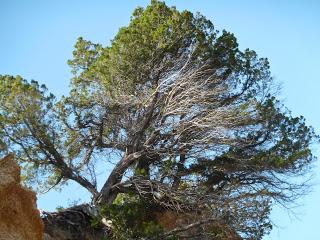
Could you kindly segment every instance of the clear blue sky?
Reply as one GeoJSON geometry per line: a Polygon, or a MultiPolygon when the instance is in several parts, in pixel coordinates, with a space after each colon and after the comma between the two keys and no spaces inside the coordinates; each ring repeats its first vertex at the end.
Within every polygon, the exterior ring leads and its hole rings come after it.
{"type": "MultiPolygon", "coordinates": [[[[282,83],[282,93],[281,97],[294,115],[304,115],[308,123],[314,126],[319,134],[320,128],[320,27],[320,1],[276,0],[241,0],[216,0],[191,0],[187,1],[178,0],[174,1],[166,1],[168,5],[175,5],[179,9],[187,9],[193,12],[199,11],[213,21],[218,29],[226,29],[234,33],[238,39],[241,48],[250,48],[256,50],[261,57],[266,57],[270,59],[273,76],[282,83]]],[[[71,56],[74,44],[77,38],[81,36],[94,42],[108,44],[116,33],[119,27],[127,24],[134,8],[139,5],[145,7],[149,1],[111,1],[57,0],[53,1],[21,0],[0,0],[0,74],[20,75],[27,79],[34,79],[46,84],[55,95],[60,96],[68,93],[68,86],[71,75],[66,62],[71,56]]],[[[273,209],[272,218],[280,227],[273,230],[270,236],[264,239],[281,240],[298,240],[302,239],[315,240],[320,239],[319,223],[320,213],[320,179],[319,175],[320,165],[317,161],[314,170],[315,175],[313,192],[299,202],[304,205],[295,210],[298,214],[299,219],[291,219],[286,212],[278,208],[273,209]]],[[[85,199],[87,194],[79,187],[71,184],[67,189],[59,193],[53,192],[43,196],[39,196],[39,208],[52,210],[58,205],[66,205],[74,200],[73,196],[78,194],[85,199]]],[[[315,154],[320,155],[319,146],[314,146],[315,154]]]]}

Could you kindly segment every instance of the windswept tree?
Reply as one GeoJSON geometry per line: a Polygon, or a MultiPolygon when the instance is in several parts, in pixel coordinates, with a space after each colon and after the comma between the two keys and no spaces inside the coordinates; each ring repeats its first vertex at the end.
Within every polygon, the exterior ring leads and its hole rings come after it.
{"type": "MultiPolygon", "coordinates": [[[[86,189],[92,196],[85,221],[97,228],[104,224],[110,228],[108,234],[114,239],[183,239],[187,237],[194,239],[261,239],[272,227],[269,218],[271,203],[288,204],[305,191],[301,176],[307,173],[314,158],[309,145],[318,138],[311,127],[306,126],[304,117],[292,117],[289,111],[277,99],[277,88],[272,79],[267,58],[258,58],[254,51],[248,49],[241,51],[233,34],[226,31],[218,32],[210,21],[203,16],[186,11],[179,11],[158,1],[152,1],[148,7],[135,9],[128,26],[121,28],[109,46],[104,46],[79,38],[69,62],[74,75],[69,95],[57,100],[46,88],[34,81],[28,82],[20,77],[0,76],[0,149],[2,155],[13,151],[23,168],[27,183],[50,188],[70,180],[74,181],[86,189]],[[114,164],[101,189],[97,188],[96,176],[104,160],[114,164]],[[166,220],[175,219],[169,228],[164,222],[163,216],[168,216],[166,220]]],[[[60,215],[56,213],[43,217],[48,226],[60,215]]],[[[90,230],[78,229],[78,239],[87,239],[80,232],[90,230]]],[[[83,226],[83,219],[78,222],[73,218],[73,226],[83,226]]],[[[77,211],[68,211],[72,215],[77,211]]],[[[65,226],[71,223],[65,220],[65,226]]],[[[67,215],[67,210],[60,213],[67,215]]]]}

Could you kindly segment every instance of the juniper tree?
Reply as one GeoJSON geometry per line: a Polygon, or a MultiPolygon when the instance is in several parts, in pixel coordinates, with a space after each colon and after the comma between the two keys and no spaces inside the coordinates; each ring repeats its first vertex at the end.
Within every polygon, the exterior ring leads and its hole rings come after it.
{"type": "MultiPolygon", "coordinates": [[[[200,14],[194,14],[188,11],[181,11],[157,1],[152,1],[148,7],[135,9],[127,27],[122,27],[109,46],[104,46],[79,38],[75,45],[72,58],[69,62],[73,74],[69,95],[57,100],[46,88],[35,81],[28,82],[21,77],[0,76],[0,139],[1,153],[14,152],[22,167],[28,183],[35,184],[41,180],[47,189],[67,181],[74,181],[86,189],[92,196],[92,208],[109,208],[104,214],[106,219],[116,222],[117,214],[111,211],[116,205],[119,212],[134,201],[143,201],[145,208],[166,209],[181,215],[198,213],[190,222],[170,230],[162,229],[161,238],[176,236],[182,238],[186,234],[192,234],[201,239],[230,239],[236,235],[244,239],[259,239],[271,229],[269,214],[272,203],[286,204],[302,194],[305,189],[304,182],[299,182],[293,178],[307,173],[314,158],[309,145],[317,138],[312,128],[307,126],[303,117],[293,117],[277,98],[276,84],[272,80],[268,59],[257,57],[256,52],[250,49],[240,50],[235,36],[229,32],[216,30],[212,22],[200,14]],[[106,177],[103,187],[98,190],[96,180],[96,168],[100,161],[114,161],[114,167],[106,177]],[[202,231],[189,231],[195,228],[202,231]]],[[[142,231],[132,231],[126,236],[137,239],[150,236],[142,231]]]]}

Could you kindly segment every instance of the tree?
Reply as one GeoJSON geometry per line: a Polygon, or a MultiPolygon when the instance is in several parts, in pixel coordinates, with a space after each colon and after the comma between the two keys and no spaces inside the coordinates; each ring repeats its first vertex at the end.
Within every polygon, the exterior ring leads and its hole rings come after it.
{"type": "Polygon", "coordinates": [[[218,32],[210,21],[203,16],[186,11],[181,12],[158,1],[152,1],[148,7],[135,9],[128,27],[121,28],[109,47],[78,38],[70,64],[73,73],[70,94],[58,100],[41,85],[34,81],[28,82],[20,77],[0,76],[0,148],[2,155],[13,151],[24,170],[26,182],[50,189],[69,180],[73,180],[89,191],[92,196],[91,210],[87,212],[89,224],[111,221],[111,234],[115,239],[142,238],[183,238],[187,235],[200,239],[261,239],[271,228],[269,215],[272,203],[287,204],[305,192],[305,182],[298,182],[295,177],[307,174],[314,157],[309,146],[318,139],[311,127],[306,126],[304,117],[292,117],[289,111],[277,99],[277,90],[270,73],[268,60],[257,56],[255,52],[248,49],[241,51],[233,34],[226,31],[218,32]],[[114,168],[106,179],[102,189],[97,189],[96,168],[98,162],[106,159],[115,162],[114,168]],[[159,216],[161,210],[178,218],[189,218],[181,226],[175,222],[174,229],[166,228],[159,216]]]}

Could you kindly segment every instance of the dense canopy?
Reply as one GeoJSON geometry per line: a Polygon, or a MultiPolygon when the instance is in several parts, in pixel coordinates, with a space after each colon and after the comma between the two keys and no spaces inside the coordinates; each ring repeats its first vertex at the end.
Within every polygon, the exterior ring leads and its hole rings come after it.
{"type": "Polygon", "coordinates": [[[289,203],[305,191],[304,184],[293,178],[307,173],[313,158],[310,146],[317,138],[312,128],[306,126],[304,117],[292,117],[289,111],[277,99],[278,90],[272,79],[268,60],[257,56],[256,52],[250,49],[240,50],[235,35],[224,30],[220,32],[215,29],[213,23],[200,14],[177,10],[157,1],[152,1],[148,7],[135,9],[128,26],[121,28],[108,47],[79,38],[75,45],[72,58],[69,62],[74,76],[71,81],[70,94],[57,100],[46,88],[35,81],[28,82],[19,76],[0,76],[0,155],[13,151],[23,167],[27,184],[47,189],[69,180],[75,181],[92,194],[92,206],[99,208],[99,217],[111,219],[114,239],[140,239],[157,235],[159,239],[174,237],[183,239],[186,234],[199,239],[259,239],[271,229],[269,217],[271,203],[289,203]],[[169,230],[157,217],[147,217],[148,211],[155,212],[169,211],[176,216],[189,216],[190,221],[169,230]],[[115,163],[101,190],[97,188],[96,175],[101,162],[106,160],[115,163]],[[139,216],[136,221],[129,221],[131,207],[139,216]]]}

